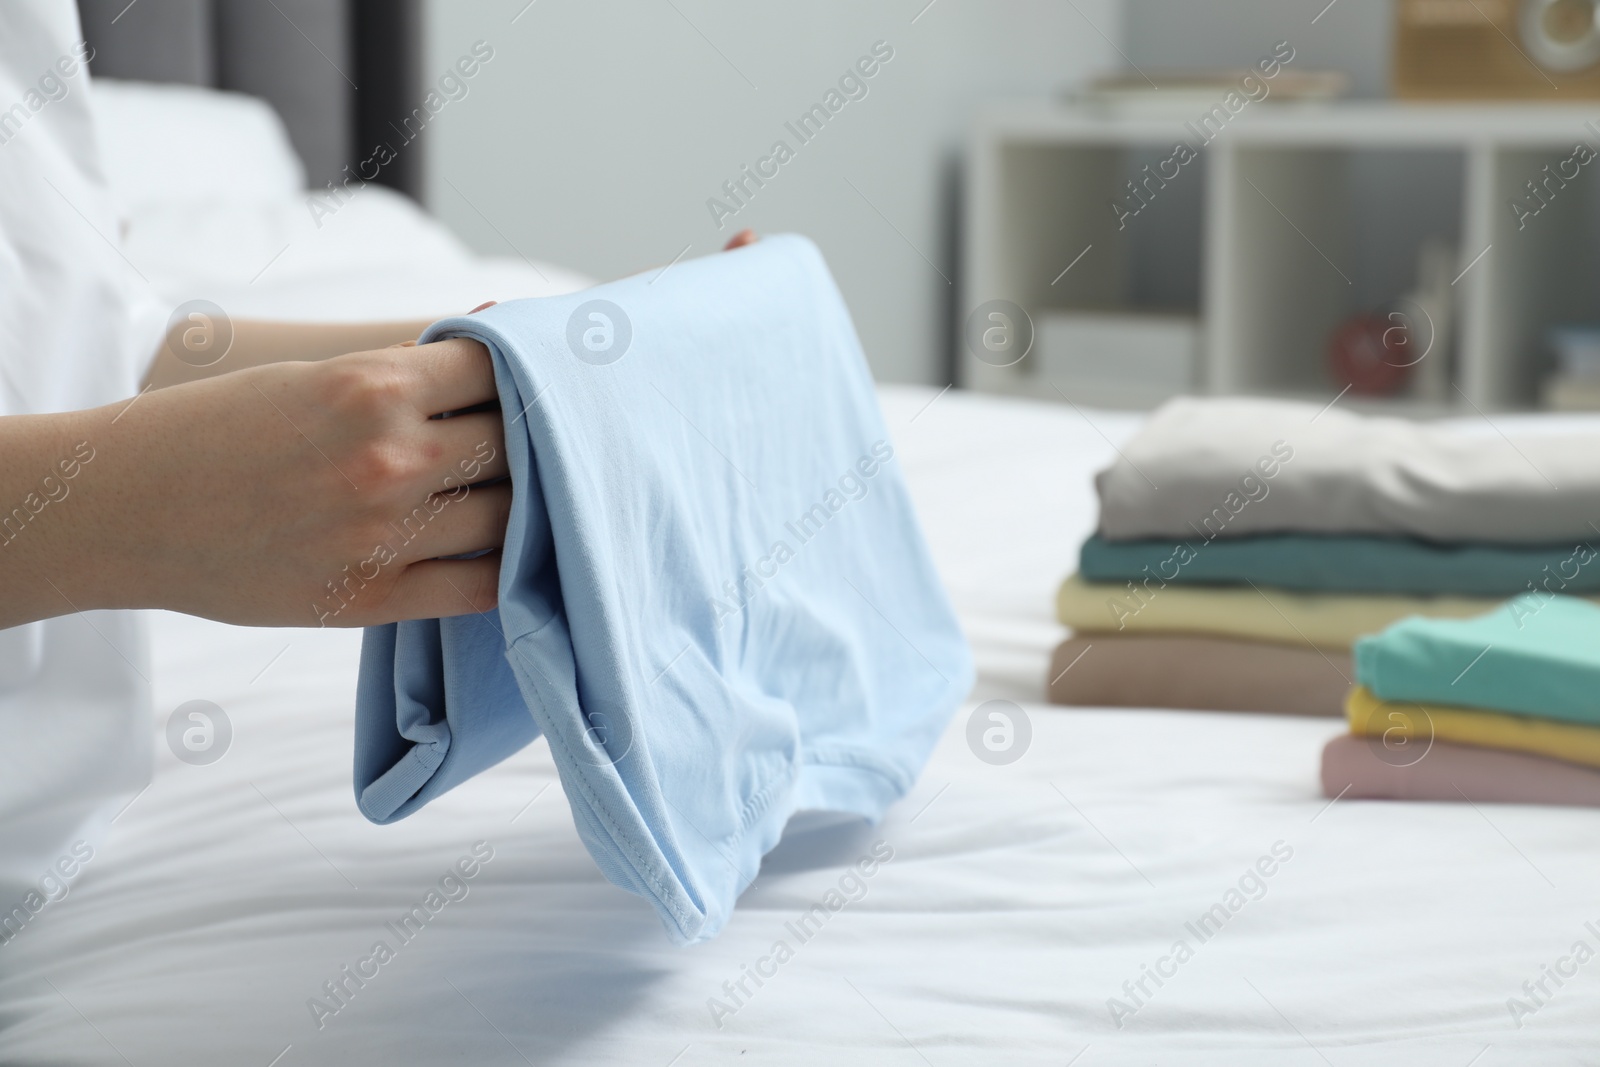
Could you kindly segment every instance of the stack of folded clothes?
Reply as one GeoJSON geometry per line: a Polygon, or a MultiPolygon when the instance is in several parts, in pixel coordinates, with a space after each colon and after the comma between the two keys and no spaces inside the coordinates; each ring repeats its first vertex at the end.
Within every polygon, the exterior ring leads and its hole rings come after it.
{"type": "Polygon", "coordinates": [[[1578,598],[1525,595],[1480,618],[1465,620],[1410,618],[1355,644],[1356,685],[1346,702],[1351,734],[1331,741],[1323,753],[1322,784],[1328,796],[1600,805],[1600,607],[1578,598]]]}
{"type": "Polygon", "coordinates": [[[1240,399],[1181,399],[1159,409],[1096,481],[1101,508],[1099,529],[1082,547],[1079,572],[1065,579],[1057,599],[1058,616],[1075,634],[1056,650],[1049,674],[1051,700],[1064,704],[1144,706],[1339,715],[1354,675],[1348,651],[1358,638],[1409,617],[1469,618],[1487,613],[1511,596],[1600,593],[1600,529],[1590,519],[1600,516],[1600,433],[1539,433],[1513,438],[1448,426],[1369,417],[1297,403],[1240,399]]]}

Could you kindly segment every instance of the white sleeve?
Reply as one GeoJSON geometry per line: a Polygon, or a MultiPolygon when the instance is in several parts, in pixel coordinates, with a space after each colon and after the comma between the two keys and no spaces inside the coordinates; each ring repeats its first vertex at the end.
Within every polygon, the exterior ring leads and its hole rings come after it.
{"type": "MultiPolygon", "coordinates": [[[[78,409],[131,395],[149,342],[137,336],[138,307],[149,306],[148,287],[117,247],[116,215],[100,168],[88,104],[88,77],[73,4],[64,0],[0,0],[0,415],[78,409]]],[[[0,915],[31,914],[43,873],[80,837],[87,842],[148,782],[151,765],[151,700],[143,619],[135,612],[77,612],[0,632],[0,731],[7,739],[9,760],[0,778],[0,915]]],[[[8,536],[36,536],[30,518],[46,505],[0,500],[8,536]]],[[[71,508],[73,500],[63,495],[47,506],[71,508]]]]}
{"type": "Polygon", "coordinates": [[[0,5],[0,414],[68,410],[107,403],[133,393],[150,357],[160,314],[147,281],[121,249],[117,216],[100,162],[89,99],[88,49],[79,36],[74,5],[46,0],[23,0],[0,5]]]}

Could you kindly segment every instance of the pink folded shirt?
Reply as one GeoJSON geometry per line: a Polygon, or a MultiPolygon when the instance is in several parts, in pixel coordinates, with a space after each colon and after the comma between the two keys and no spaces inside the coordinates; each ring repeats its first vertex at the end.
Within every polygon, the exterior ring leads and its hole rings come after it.
{"type": "Polygon", "coordinates": [[[1422,755],[1386,749],[1381,739],[1343,735],[1330,740],[1323,753],[1321,776],[1324,795],[1331,797],[1477,803],[1513,803],[1600,807],[1600,771],[1545,757],[1434,740],[1422,755]]]}

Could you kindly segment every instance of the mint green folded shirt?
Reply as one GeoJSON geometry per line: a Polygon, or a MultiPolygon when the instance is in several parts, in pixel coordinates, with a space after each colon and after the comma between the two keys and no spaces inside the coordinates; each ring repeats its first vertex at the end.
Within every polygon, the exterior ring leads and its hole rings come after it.
{"type": "Polygon", "coordinates": [[[1489,614],[1470,619],[1407,617],[1376,635],[1361,638],[1353,647],[1357,682],[1382,700],[1454,705],[1600,726],[1600,606],[1576,598],[1528,594],[1514,599],[1489,614]]]}
{"type": "Polygon", "coordinates": [[[1206,541],[1200,534],[1184,539],[1109,541],[1095,533],[1081,546],[1079,571],[1086,580],[1098,582],[1143,582],[1151,578],[1179,584],[1254,584],[1298,591],[1387,593],[1420,595],[1511,596],[1537,589],[1544,593],[1600,593],[1600,551],[1585,541],[1541,546],[1437,544],[1412,538],[1351,535],[1280,534],[1206,541]]]}

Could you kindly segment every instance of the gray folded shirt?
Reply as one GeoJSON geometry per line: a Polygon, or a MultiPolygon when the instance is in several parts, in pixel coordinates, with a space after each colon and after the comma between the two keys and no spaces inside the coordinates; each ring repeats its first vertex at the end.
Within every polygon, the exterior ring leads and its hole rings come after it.
{"type": "Polygon", "coordinates": [[[1368,416],[1309,404],[1248,398],[1181,399],[1164,404],[1096,479],[1101,508],[1100,533],[1108,540],[1179,537],[1196,544],[1216,538],[1287,532],[1388,534],[1443,542],[1536,543],[1600,540],[1600,428],[1502,434],[1486,424],[1480,432],[1456,426],[1368,416]]]}

